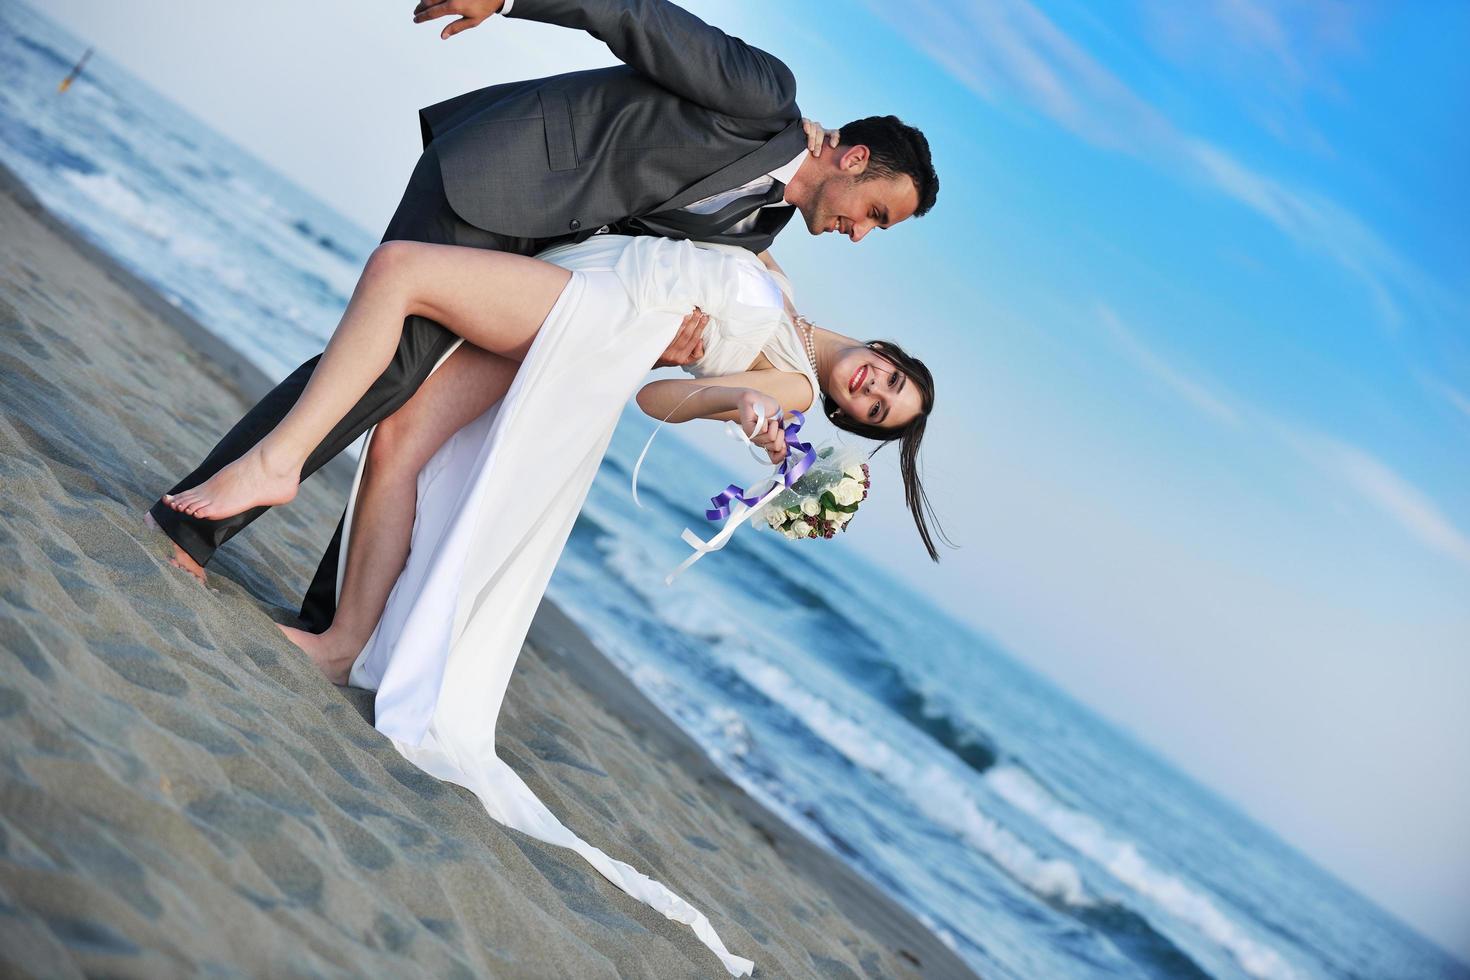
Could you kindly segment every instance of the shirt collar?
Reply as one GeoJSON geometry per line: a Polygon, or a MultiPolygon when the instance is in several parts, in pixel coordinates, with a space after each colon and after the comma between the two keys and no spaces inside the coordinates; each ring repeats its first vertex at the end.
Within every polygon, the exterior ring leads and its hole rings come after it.
{"type": "Polygon", "coordinates": [[[796,174],[808,154],[804,148],[791,162],[771,172],[767,175],[785,185],[789,184],[796,174]]]}

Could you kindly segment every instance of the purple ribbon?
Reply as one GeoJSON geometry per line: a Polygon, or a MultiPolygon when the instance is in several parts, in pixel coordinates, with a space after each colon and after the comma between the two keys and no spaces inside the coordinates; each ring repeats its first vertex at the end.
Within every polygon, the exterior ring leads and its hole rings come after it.
{"type": "MultiPolygon", "coordinates": [[[[792,410],[793,419],[783,426],[782,430],[788,453],[773,477],[788,488],[810,469],[816,459],[816,452],[809,443],[800,441],[798,437],[805,420],[803,412],[792,410]]],[[[711,499],[714,508],[705,512],[706,518],[711,521],[722,520],[730,515],[733,502],[737,500],[748,507],[756,505],[769,487],[759,493],[751,494],[744,488],[731,484],[711,499]]]]}
{"type": "Polygon", "coordinates": [[[711,499],[714,509],[704,511],[706,518],[711,521],[717,521],[729,516],[731,509],[732,502],[738,500],[747,507],[753,506],[759,502],[761,494],[748,495],[745,489],[733,483],[711,499]]]}

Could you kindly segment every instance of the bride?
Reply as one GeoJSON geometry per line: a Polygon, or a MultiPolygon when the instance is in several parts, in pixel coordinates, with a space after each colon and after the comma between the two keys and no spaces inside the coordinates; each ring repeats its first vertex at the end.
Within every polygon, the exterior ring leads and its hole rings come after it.
{"type": "Polygon", "coordinates": [[[495,753],[495,721],[522,643],[627,399],[682,324],[703,328],[704,355],[686,369],[699,380],[657,380],[636,391],[640,408],[657,419],[734,419],[778,463],[786,451],[779,423],[784,410],[808,410],[819,397],[833,424],[869,439],[899,442],[905,497],[924,545],[935,560],[928,505],[917,474],[917,453],[934,397],[929,369],[889,341],[860,342],[789,315],[782,274],[771,260],[739,248],[649,237],[601,235],[529,257],[456,246],[387,241],[372,253],[335,334],[296,406],[255,448],[196,488],[163,499],[185,513],[214,519],[295,497],[305,456],[389,364],[406,315],[427,316],[462,337],[415,396],[368,435],[349,504],[337,584],[338,611],[330,628],[318,635],[281,627],[331,681],[376,690],[375,724],[412,763],[475,792],[493,818],[537,838],[574,849],[618,887],[692,929],[734,976],[746,975],[754,963],[727,951],[705,916],[663,886],[588,844],[567,830],[495,753]]]}

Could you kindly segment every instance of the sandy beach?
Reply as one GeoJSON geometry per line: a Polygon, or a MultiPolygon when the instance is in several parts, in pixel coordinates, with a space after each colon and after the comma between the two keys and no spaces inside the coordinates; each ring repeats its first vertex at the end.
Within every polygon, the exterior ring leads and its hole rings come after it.
{"type": "MultiPolygon", "coordinates": [[[[415,770],[372,727],[372,692],[332,687],[272,626],[288,620],[345,499],[346,466],[333,465],[307,483],[296,502],[265,517],[220,553],[206,588],[167,563],[167,541],[143,528],[142,511],[176,474],[186,471],[268,383],[252,366],[39,207],[9,174],[0,175],[0,604],[0,972],[7,976],[718,977],[724,970],[692,933],[618,891],[577,856],[494,824],[470,793],[415,770]]],[[[910,914],[738,789],[551,604],[544,602],[508,693],[498,736],[502,755],[577,834],[667,884],[707,914],[725,942],[767,977],[973,977],[970,970],[910,914]]]]}

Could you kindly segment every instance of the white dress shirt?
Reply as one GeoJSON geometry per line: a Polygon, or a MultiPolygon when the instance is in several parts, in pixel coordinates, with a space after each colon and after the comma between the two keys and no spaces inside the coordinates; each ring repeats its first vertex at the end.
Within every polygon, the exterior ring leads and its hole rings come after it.
{"type": "MultiPolygon", "coordinates": [[[[787,164],[765,175],[733,189],[713,195],[687,205],[683,210],[699,214],[712,214],[738,198],[768,191],[773,180],[788,185],[809,153],[804,150],[787,164]]],[[[738,233],[753,229],[762,208],[732,225],[725,233],[738,233]]],[[[792,207],[783,201],[766,207],[792,207]]]]}
{"type": "MultiPolygon", "coordinates": [[[[700,214],[712,214],[738,198],[768,191],[773,181],[789,184],[808,154],[805,150],[789,163],[769,173],[737,187],[694,202],[681,209],[700,214]]],[[[792,207],[789,203],[783,201],[762,207],[736,222],[727,229],[725,233],[738,233],[750,230],[754,227],[761,212],[767,208],[792,207]]],[[[594,234],[607,234],[610,230],[610,225],[602,225],[594,234]]]]}

